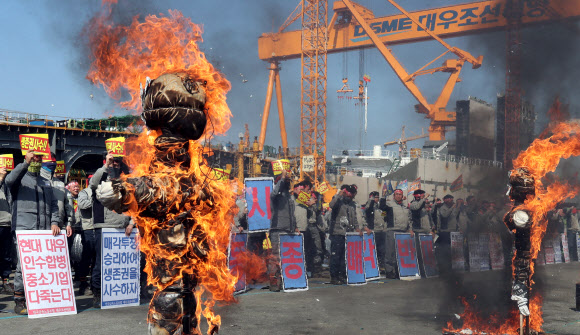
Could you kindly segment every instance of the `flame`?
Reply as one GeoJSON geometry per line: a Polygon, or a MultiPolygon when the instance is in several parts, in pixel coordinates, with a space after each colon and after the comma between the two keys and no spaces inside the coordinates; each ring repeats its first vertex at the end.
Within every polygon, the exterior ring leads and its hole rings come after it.
{"type": "MultiPolygon", "coordinates": [[[[162,182],[164,190],[174,201],[165,223],[181,213],[188,212],[193,218],[194,226],[186,232],[189,239],[196,243],[186,243],[184,247],[176,248],[167,247],[155,239],[159,230],[163,228],[163,222],[141,215],[140,209],[134,205],[129,211],[140,231],[140,249],[144,252],[147,261],[145,270],[148,274],[148,282],[161,290],[178,281],[186,274],[194,274],[199,284],[195,294],[198,304],[197,316],[204,316],[209,324],[208,335],[221,325],[221,318],[212,311],[216,301],[234,302],[233,290],[239,276],[231,273],[227,265],[227,251],[233,218],[236,212],[234,187],[227,181],[213,180],[210,167],[204,157],[211,155],[211,150],[202,146],[201,141],[189,141],[190,166],[167,166],[155,159],[154,141],[160,135],[157,131],[143,132],[136,138],[129,138],[126,143],[128,155],[124,158],[132,170],[131,174],[122,179],[147,177],[162,182]],[[195,191],[188,195],[181,193],[178,186],[182,180],[196,181],[195,191]],[[171,270],[161,276],[153,270],[161,262],[171,270]],[[200,250],[196,250],[196,244],[204,249],[205,255],[199,256],[200,250]],[[186,202],[182,201],[182,196],[187,196],[186,202]],[[185,204],[183,208],[179,208],[181,202],[185,204]]],[[[93,59],[87,78],[96,85],[100,85],[114,100],[127,96],[131,98],[120,103],[121,107],[139,112],[141,108],[140,101],[140,85],[149,77],[154,79],[165,73],[184,72],[195,78],[206,81],[206,115],[208,119],[203,139],[208,139],[215,135],[224,134],[230,126],[231,113],[226,101],[226,95],[231,87],[229,81],[208,62],[198,44],[202,42],[202,28],[178,11],[169,10],[169,15],[148,16],[141,21],[135,16],[129,26],[115,25],[112,18],[112,9],[118,0],[103,0],[101,12],[91,20],[84,31],[88,38],[90,51],[93,59]]],[[[245,268],[264,270],[263,261],[248,255],[245,268]]],[[[249,278],[259,276],[251,272],[249,278]]],[[[199,327],[195,332],[201,334],[199,327]]]]}
{"type": "Polygon", "coordinates": [[[101,12],[89,22],[84,31],[88,38],[92,61],[87,77],[94,85],[101,85],[108,94],[116,100],[128,93],[131,99],[119,103],[121,107],[138,112],[141,107],[139,87],[149,77],[153,79],[165,73],[186,72],[193,77],[207,81],[206,92],[207,96],[206,113],[209,119],[206,128],[206,139],[213,134],[224,134],[229,129],[231,113],[226,103],[226,94],[231,87],[230,82],[209,63],[198,45],[203,42],[202,35],[203,29],[177,10],[169,10],[169,16],[161,16],[148,15],[141,23],[138,16],[134,17],[130,26],[115,25],[112,18],[112,8],[117,0],[104,0],[101,12]]]}
{"type": "MultiPolygon", "coordinates": [[[[536,197],[527,200],[520,208],[530,211],[532,215],[531,240],[531,254],[532,260],[536,259],[541,247],[541,243],[547,228],[547,213],[556,208],[557,204],[568,198],[574,198],[580,191],[580,185],[571,185],[562,181],[555,181],[545,187],[543,181],[549,172],[554,172],[561,160],[580,155],[580,124],[575,122],[559,122],[553,121],[539,138],[534,141],[527,150],[521,152],[514,161],[514,169],[526,167],[535,178],[536,197]]],[[[465,310],[461,317],[464,321],[462,329],[454,329],[451,322],[442,330],[461,334],[461,330],[470,329],[475,334],[518,334],[519,318],[517,310],[513,310],[509,318],[503,321],[496,315],[489,316],[488,319],[483,319],[477,314],[466,300],[462,298],[465,310]]],[[[530,330],[540,331],[543,323],[542,296],[531,288],[529,306],[530,312],[530,330]]],[[[562,119],[561,104],[557,98],[549,112],[553,120],[562,119]]],[[[531,275],[533,275],[535,262],[531,262],[531,275]]]]}

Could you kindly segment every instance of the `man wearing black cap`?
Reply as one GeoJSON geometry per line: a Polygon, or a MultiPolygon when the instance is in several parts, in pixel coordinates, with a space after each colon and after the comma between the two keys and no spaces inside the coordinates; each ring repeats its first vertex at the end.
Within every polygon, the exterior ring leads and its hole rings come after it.
{"type": "MultiPolygon", "coordinates": [[[[414,198],[409,204],[409,208],[411,212],[412,222],[412,228],[415,235],[415,245],[418,251],[420,249],[421,243],[419,234],[427,234],[431,232],[432,226],[431,217],[429,208],[430,204],[428,198],[427,200],[425,191],[418,189],[420,190],[415,190],[413,194],[414,198]]],[[[423,264],[422,252],[417,252],[419,264],[423,264]]],[[[422,276],[425,276],[424,269],[420,266],[420,271],[422,276]]]]}
{"type": "Polygon", "coordinates": [[[387,278],[395,279],[398,278],[398,270],[395,240],[395,233],[410,233],[413,235],[410,224],[411,220],[411,214],[407,206],[403,203],[404,197],[402,189],[396,189],[393,194],[394,201],[383,199],[380,202],[380,208],[387,212],[387,234],[385,262],[385,274],[387,278]]]}
{"type": "Polygon", "coordinates": [[[443,199],[443,205],[438,210],[438,218],[436,226],[436,231],[438,235],[435,245],[435,255],[439,269],[439,273],[443,275],[451,272],[451,245],[450,232],[456,230],[456,227],[452,227],[452,223],[457,221],[452,219],[458,215],[458,208],[454,203],[454,197],[448,193],[443,199]]]}

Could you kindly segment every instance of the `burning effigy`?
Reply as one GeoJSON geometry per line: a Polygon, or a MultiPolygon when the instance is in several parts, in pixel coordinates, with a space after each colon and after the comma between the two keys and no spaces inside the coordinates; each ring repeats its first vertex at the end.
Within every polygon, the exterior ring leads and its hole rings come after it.
{"type": "Polygon", "coordinates": [[[548,173],[555,172],[561,160],[580,155],[580,124],[576,122],[555,122],[546,129],[541,137],[536,140],[514,160],[514,168],[509,175],[509,195],[513,205],[504,218],[504,222],[514,234],[515,253],[512,264],[512,283],[511,298],[517,305],[517,311],[512,311],[504,321],[496,315],[480,315],[464,300],[465,310],[461,317],[463,323],[461,327],[454,327],[450,321],[443,332],[447,334],[487,334],[492,335],[541,334],[543,321],[542,306],[542,295],[533,287],[534,281],[535,263],[548,226],[547,214],[567,198],[572,198],[580,192],[580,185],[552,179],[548,185],[544,185],[548,173]]]}
{"type": "Polygon", "coordinates": [[[140,237],[139,245],[146,258],[145,270],[149,283],[157,289],[150,304],[148,322],[150,334],[201,334],[200,321],[203,314],[208,323],[208,335],[217,332],[222,319],[212,311],[216,301],[234,302],[233,289],[238,278],[230,272],[227,263],[227,252],[235,206],[235,194],[229,182],[215,179],[206,157],[212,153],[202,142],[225,132],[229,128],[231,113],[226,102],[226,94],[231,87],[229,81],[208,62],[198,45],[201,41],[202,28],[177,11],[170,11],[168,16],[147,16],[141,23],[136,16],[129,26],[114,25],[111,12],[114,1],[103,1],[103,11],[91,21],[86,29],[93,59],[87,78],[97,85],[102,85],[109,95],[117,99],[128,93],[130,100],[122,102],[120,106],[140,112],[146,128],[137,138],[129,138],[126,143],[126,163],[131,169],[131,173],[101,185],[97,193],[102,204],[119,213],[130,215],[136,222],[140,237]]]}

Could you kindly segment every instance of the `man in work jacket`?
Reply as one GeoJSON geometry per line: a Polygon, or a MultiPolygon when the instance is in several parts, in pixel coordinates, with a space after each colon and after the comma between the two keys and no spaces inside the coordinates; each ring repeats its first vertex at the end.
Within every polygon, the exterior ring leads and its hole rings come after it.
{"type": "MultiPolygon", "coordinates": [[[[51,230],[54,236],[58,235],[60,231],[59,225],[60,221],[59,211],[57,201],[54,197],[50,180],[45,178],[40,175],[42,155],[35,155],[33,151],[28,151],[25,157],[25,161],[17,165],[13,171],[5,177],[5,181],[7,186],[11,193],[13,201],[12,212],[12,226],[13,230],[51,230]]],[[[27,314],[27,310],[20,261],[19,259],[14,279],[14,289],[15,313],[21,315],[27,314]]]]}
{"type": "Polygon", "coordinates": [[[448,193],[443,199],[443,205],[438,208],[438,219],[436,225],[436,233],[438,234],[438,238],[435,244],[435,254],[440,274],[444,275],[451,272],[451,231],[455,231],[457,227],[457,221],[456,219],[459,213],[459,207],[454,202],[454,197],[448,193]]]}
{"type": "Polygon", "coordinates": [[[415,235],[411,229],[411,213],[408,207],[403,202],[404,198],[402,189],[396,189],[393,194],[393,200],[386,200],[386,198],[381,199],[380,207],[382,210],[387,212],[387,230],[385,276],[392,279],[398,278],[398,269],[396,251],[395,233],[409,233],[413,236],[415,235]]]}
{"type": "Polygon", "coordinates": [[[9,277],[12,271],[12,249],[14,246],[11,229],[11,222],[12,218],[11,209],[11,201],[10,192],[6,186],[5,179],[8,170],[4,167],[0,169],[0,275],[2,282],[0,282],[0,294],[13,295],[14,291],[12,284],[9,283],[9,277]]]}
{"type": "Polygon", "coordinates": [[[357,206],[354,200],[356,193],[356,188],[351,185],[343,185],[340,190],[332,199],[329,205],[331,209],[331,215],[329,231],[331,244],[330,267],[331,284],[336,285],[340,285],[346,283],[345,242],[347,232],[359,232],[362,234],[357,212],[357,206]]]}
{"type": "Polygon", "coordinates": [[[383,212],[379,207],[379,193],[375,191],[369,194],[369,199],[365,207],[365,223],[364,227],[374,232],[378,262],[380,272],[385,273],[386,239],[386,212],[383,212]]]}
{"type": "Polygon", "coordinates": [[[419,189],[414,191],[413,195],[414,199],[410,202],[409,207],[412,219],[412,229],[415,235],[415,248],[417,251],[417,258],[419,265],[421,276],[425,277],[425,273],[423,263],[423,255],[421,247],[420,234],[429,234],[432,230],[433,224],[432,226],[431,216],[429,208],[430,204],[427,198],[425,191],[419,189]]]}

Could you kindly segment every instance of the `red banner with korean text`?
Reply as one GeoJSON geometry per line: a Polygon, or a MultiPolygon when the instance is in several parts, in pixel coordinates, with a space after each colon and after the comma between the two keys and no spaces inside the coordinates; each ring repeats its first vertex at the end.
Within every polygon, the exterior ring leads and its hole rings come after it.
{"type": "Polygon", "coordinates": [[[77,313],[66,237],[64,232],[54,237],[50,230],[17,230],[16,235],[24,285],[29,318],[37,318],[73,314],[77,313]]]}
{"type": "Polygon", "coordinates": [[[29,150],[34,150],[35,154],[45,156],[45,158],[49,158],[51,156],[50,151],[49,142],[49,138],[48,134],[21,134],[19,136],[21,149],[22,151],[22,155],[26,155],[29,150]]]}
{"type": "Polygon", "coordinates": [[[114,157],[124,157],[125,155],[125,138],[123,137],[118,137],[114,138],[111,138],[105,141],[107,151],[112,153],[114,157]]]}
{"type": "Polygon", "coordinates": [[[405,280],[420,279],[420,276],[417,258],[417,249],[415,245],[414,240],[408,233],[395,233],[395,242],[399,272],[400,279],[405,280]]]}
{"type": "Polygon", "coordinates": [[[0,155],[0,168],[6,168],[6,170],[10,171],[14,169],[14,159],[12,154],[2,154],[4,155],[0,155]]]}

